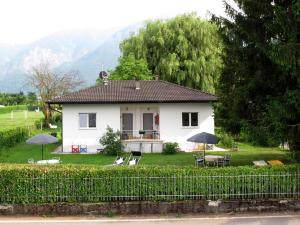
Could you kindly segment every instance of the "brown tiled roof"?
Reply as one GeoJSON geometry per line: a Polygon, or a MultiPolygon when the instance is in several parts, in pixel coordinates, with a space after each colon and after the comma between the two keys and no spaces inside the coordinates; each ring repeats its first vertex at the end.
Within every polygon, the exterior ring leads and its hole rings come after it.
{"type": "Polygon", "coordinates": [[[136,81],[132,80],[116,80],[114,81],[109,81],[107,85],[102,84],[102,85],[90,87],[79,91],[55,98],[47,102],[54,104],[76,104],[109,103],[165,103],[188,102],[205,102],[216,101],[217,97],[214,95],[202,92],[201,91],[185,87],[164,81],[158,80],[144,81],[140,81],[140,89],[136,90],[136,81]]]}

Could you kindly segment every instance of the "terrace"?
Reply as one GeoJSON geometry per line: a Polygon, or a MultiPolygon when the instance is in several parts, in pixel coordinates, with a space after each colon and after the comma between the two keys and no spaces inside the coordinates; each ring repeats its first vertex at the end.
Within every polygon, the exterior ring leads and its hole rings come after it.
{"type": "Polygon", "coordinates": [[[134,105],[132,106],[126,106],[120,108],[121,120],[122,129],[121,130],[121,137],[126,151],[140,151],[146,153],[152,153],[161,152],[163,146],[163,142],[160,138],[159,116],[159,107],[155,106],[143,105],[134,105]]]}

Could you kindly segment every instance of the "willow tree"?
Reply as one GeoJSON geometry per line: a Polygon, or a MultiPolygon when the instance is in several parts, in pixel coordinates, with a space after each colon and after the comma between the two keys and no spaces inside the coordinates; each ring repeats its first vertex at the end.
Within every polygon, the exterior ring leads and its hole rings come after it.
{"type": "Polygon", "coordinates": [[[140,29],[138,33],[132,35],[121,43],[121,47],[122,57],[127,57],[132,53],[136,59],[142,59],[146,60],[148,67],[152,74],[158,74],[161,79],[182,85],[187,86],[209,92],[214,93],[214,88],[218,80],[219,75],[222,68],[222,58],[223,46],[218,33],[218,26],[211,22],[200,18],[194,13],[190,14],[186,14],[167,20],[157,20],[152,22],[148,22],[145,27],[140,29]]]}

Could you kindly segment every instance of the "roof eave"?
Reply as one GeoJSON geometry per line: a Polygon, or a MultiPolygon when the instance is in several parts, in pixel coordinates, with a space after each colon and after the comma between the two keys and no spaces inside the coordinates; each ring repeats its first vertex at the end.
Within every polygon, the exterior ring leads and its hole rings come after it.
{"type": "Polygon", "coordinates": [[[46,103],[51,104],[120,104],[145,103],[205,103],[216,102],[219,100],[217,99],[211,99],[207,100],[177,100],[161,101],[157,100],[149,101],[49,101],[46,103]]]}

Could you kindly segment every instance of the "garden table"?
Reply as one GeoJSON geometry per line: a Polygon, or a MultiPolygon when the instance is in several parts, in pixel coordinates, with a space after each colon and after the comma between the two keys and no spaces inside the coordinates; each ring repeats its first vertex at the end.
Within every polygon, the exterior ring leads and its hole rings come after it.
{"type": "Polygon", "coordinates": [[[205,158],[205,163],[208,165],[215,165],[215,162],[217,162],[219,158],[220,159],[224,159],[224,156],[214,155],[206,155],[205,158]]]}
{"type": "Polygon", "coordinates": [[[224,158],[224,156],[214,155],[206,155],[205,157],[205,161],[211,162],[218,161],[216,160],[220,159],[224,158]]]}

